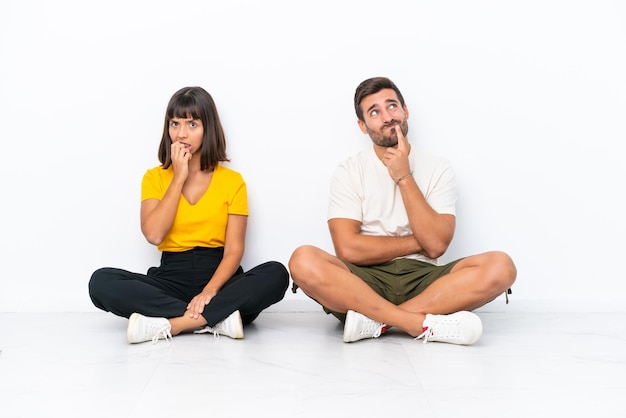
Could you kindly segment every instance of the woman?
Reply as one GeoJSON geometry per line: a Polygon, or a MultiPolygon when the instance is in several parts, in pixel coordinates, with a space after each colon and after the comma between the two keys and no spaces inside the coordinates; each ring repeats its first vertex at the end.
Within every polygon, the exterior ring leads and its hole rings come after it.
{"type": "Polygon", "coordinates": [[[167,107],[164,128],[158,154],[161,165],[147,171],[142,180],[141,230],[147,240],[162,252],[160,267],[151,267],[145,275],[114,268],[102,268],[94,272],[89,283],[90,298],[97,308],[128,318],[127,338],[130,343],[167,339],[184,332],[209,332],[234,338],[243,338],[243,325],[250,323],[266,308],[283,299],[289,280],[289,273],[281,263],[269,261],[244,273],[240,263],[243,258],[248,211],[246,184],[240,174],[219,164],[227,160],[225,137],[214,101],[209,93],[200,87],[186,87],[174,93],[167,107]]]}

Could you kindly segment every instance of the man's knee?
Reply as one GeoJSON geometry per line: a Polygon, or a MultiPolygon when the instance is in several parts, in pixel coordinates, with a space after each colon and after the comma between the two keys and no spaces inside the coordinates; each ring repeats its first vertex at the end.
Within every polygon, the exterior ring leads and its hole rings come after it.
{"type": "Polygon", "coordinates": [[[491,254],[488,271],[488,278],[492,285],[500,290],[504,289],[505,290],[511,287],[516,280],[517,270],[515,265],[511,257],[507,253],[496,251],[491,254]]]}
{"type": "Polygon", "coordinates": [[[311,273],[312,266],[314,265],[315,259],[316,248],[312,246],[308,245],[304,245],[299,247],[293,252],[291,256],[288,264],[292,277],[296,276],[297,277],[311,273]]]}

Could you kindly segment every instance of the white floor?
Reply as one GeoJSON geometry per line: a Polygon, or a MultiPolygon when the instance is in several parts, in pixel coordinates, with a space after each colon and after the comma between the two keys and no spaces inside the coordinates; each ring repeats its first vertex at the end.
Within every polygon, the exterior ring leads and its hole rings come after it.
{"type": "Polygon", "coordinates": [[[302,302],[281,302],[246,328],[244,340],[214,339],[211,334],[176,336],[171,344],[164,341],[131,345],[125,342],[126,320],[102,312],[44,314],[0,313],[0,418],[37,417],[369,417],[407,416],[412,417],[626,417],[626,313],[554,313],[505,309],[500,312],[479,312],[485,330],[479,343],[468,347],[437,343],[424,344],[392,329],[380,338],[347,344],[342,342],[342,328],[334,318],[327,316],[313,304],[302,302]]]}

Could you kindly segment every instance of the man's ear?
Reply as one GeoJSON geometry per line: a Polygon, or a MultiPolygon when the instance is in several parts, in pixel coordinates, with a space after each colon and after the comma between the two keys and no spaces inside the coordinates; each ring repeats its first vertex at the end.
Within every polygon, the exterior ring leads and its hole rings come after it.
{"type": "Polygon", "coordinates": [[[362,120],[358,119],[357,118],[357,122],[361,131],[365,134],[368,133],[367,128],[365,124],[362,120]]]}

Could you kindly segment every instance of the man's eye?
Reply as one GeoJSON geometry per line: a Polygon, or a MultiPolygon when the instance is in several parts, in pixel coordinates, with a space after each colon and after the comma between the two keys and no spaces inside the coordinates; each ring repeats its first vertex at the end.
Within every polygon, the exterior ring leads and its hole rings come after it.
{"type": "Polygon", "coordinates": [[[370,114],[371,116],[375,116],[378,115],[379,112],[377,110],[373,110],[370,114]]]}
{"type": "Polygon", "coordinates": [[[392,104],[388,107],[391,109],[393,109],[397,108],[397,104],[392,104]]]}

